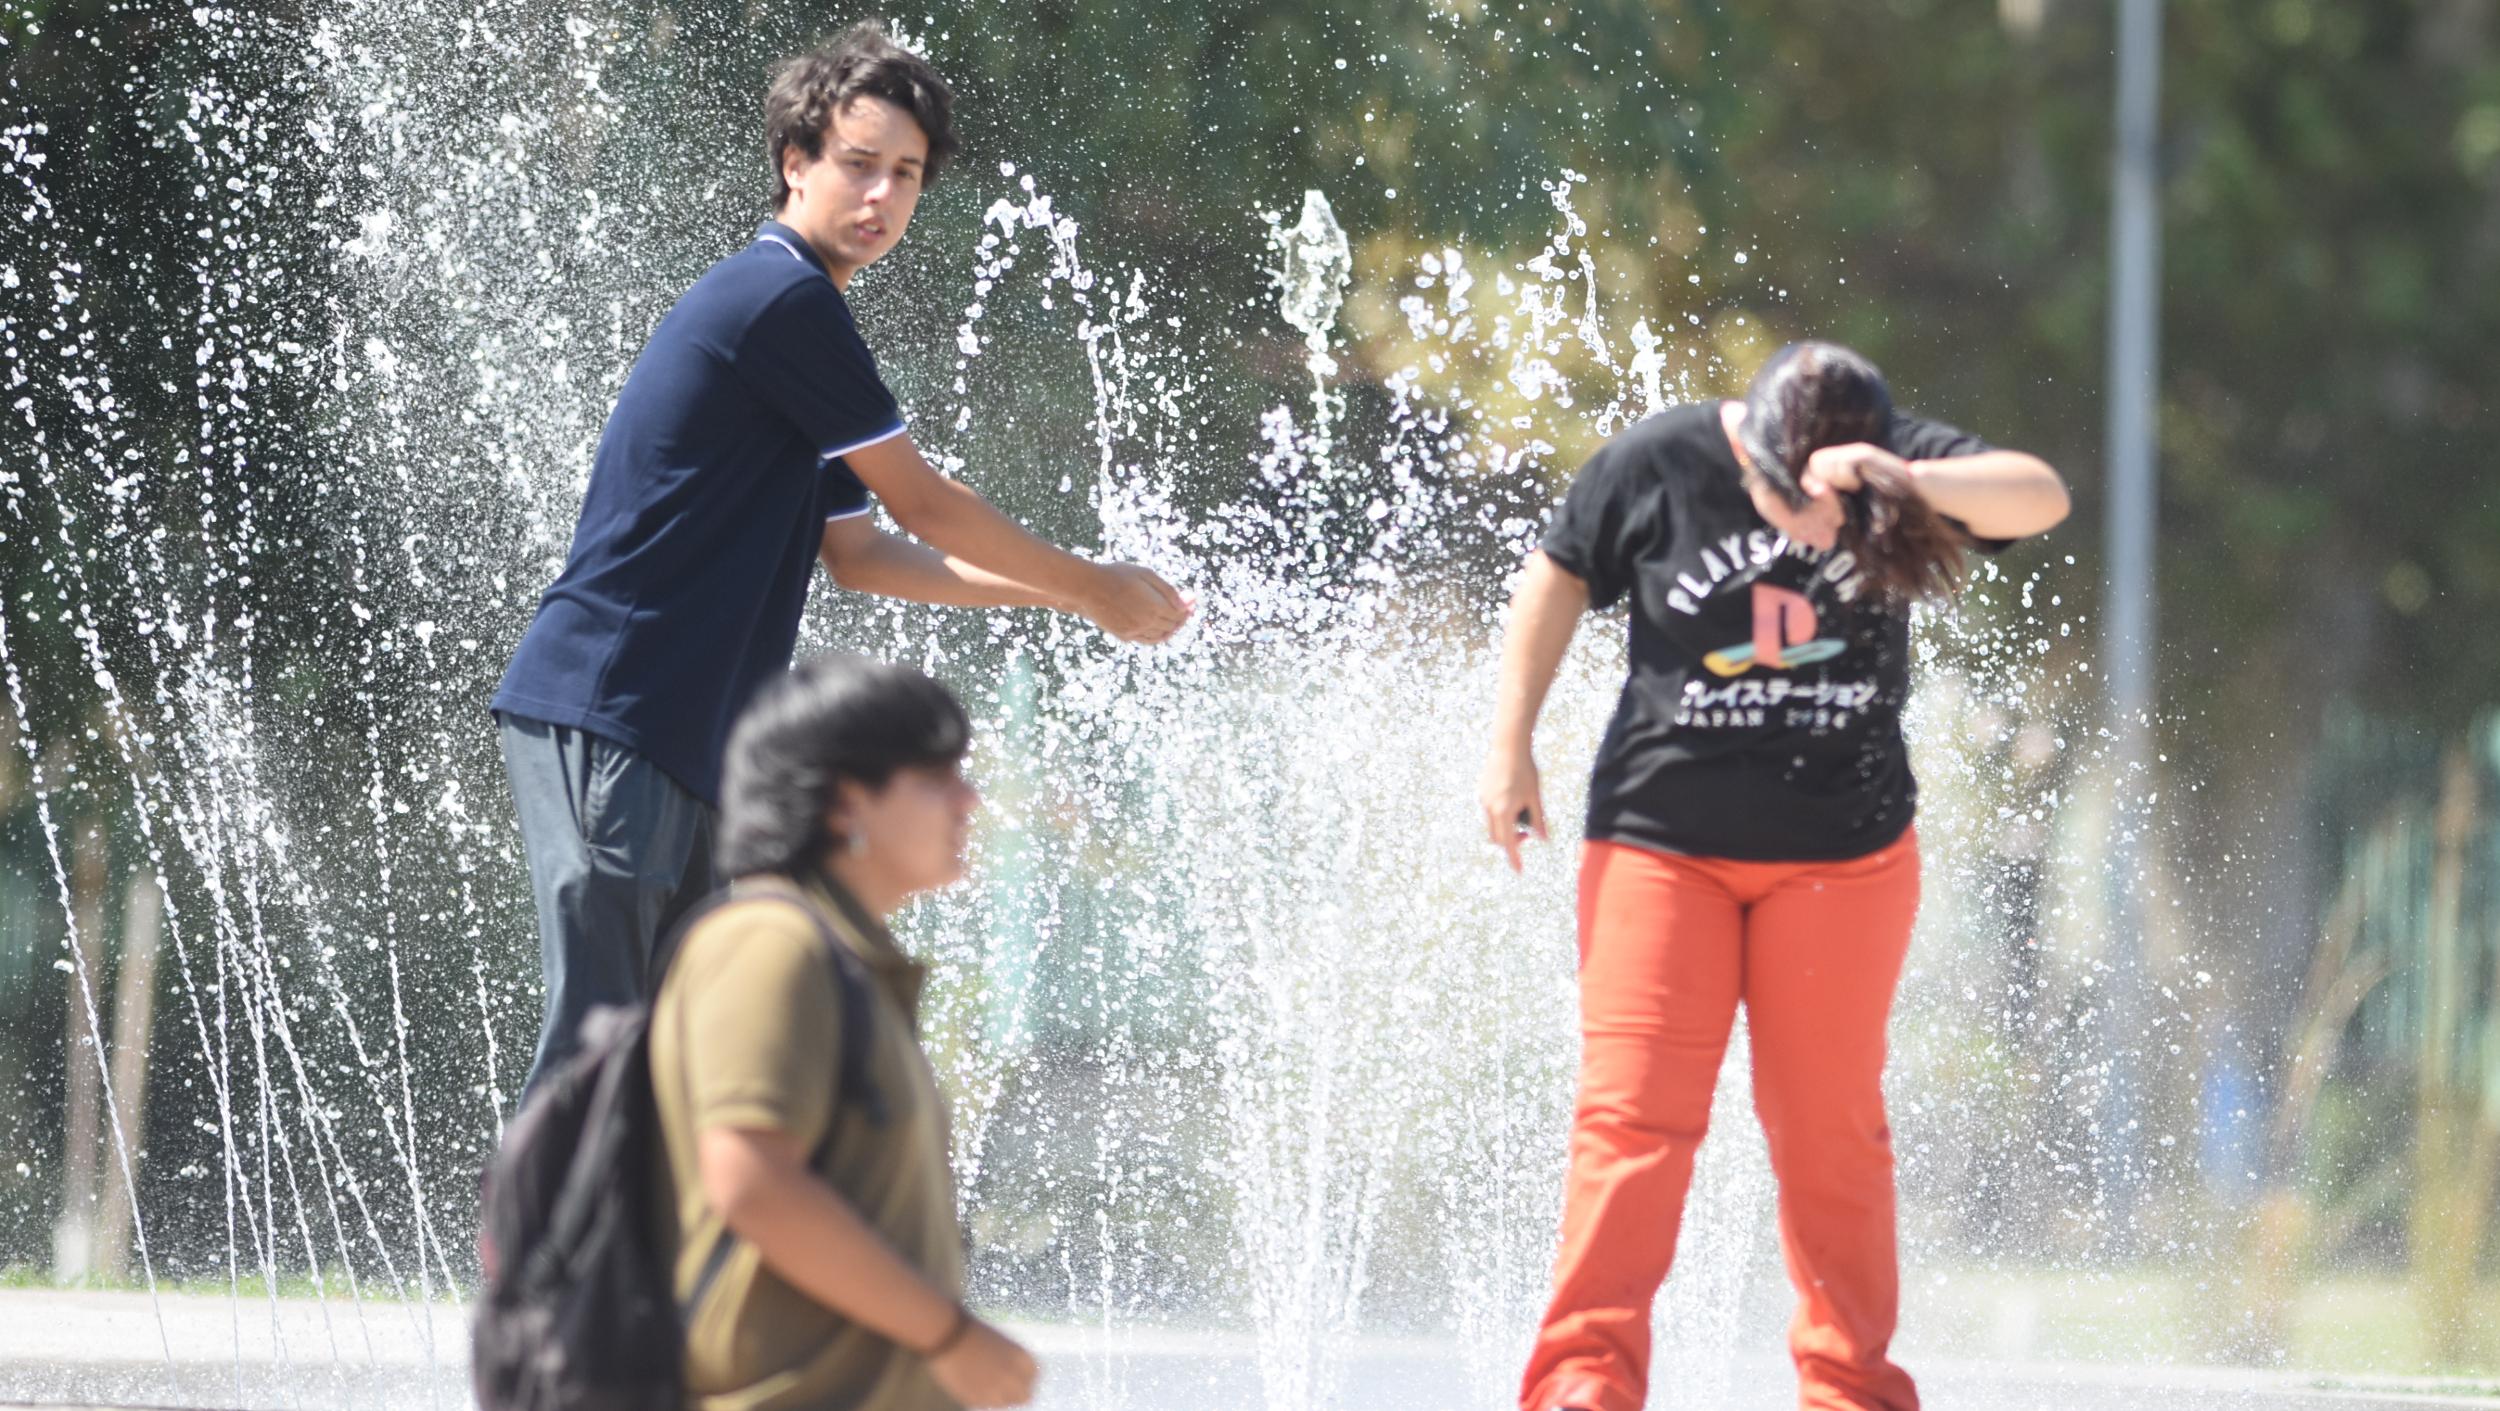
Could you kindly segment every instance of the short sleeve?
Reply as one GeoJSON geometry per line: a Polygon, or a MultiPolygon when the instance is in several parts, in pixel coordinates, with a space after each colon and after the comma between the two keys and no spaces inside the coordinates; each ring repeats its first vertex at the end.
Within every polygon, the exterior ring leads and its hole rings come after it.
{"type": "Polygon", "coordinates": [[[829,521],[853,518],[869,513],[872,506],[871,494],[865,485],[838,456],[820,460],[824,483],[822,490],[825,518],[829,521]]]}
{"type": "Polygon", "coordinates": [[[786,904],[754,902],[726,906],[698,923],[671,969],[683,1034],[681,1057],[693,1128],[697,1132],[719,1127],[764,1128],[784,1133],[809,1150],[821,1143],[832,1118],[842,1012],[819,935],[810,921],[786,904]]]}
{"type": "Polygon", "coordinates": [[[1977,437],[1952,426],[1895,409],[1891,415],[1888,431],[1889,450],[1906,460],[1937,460],[1985,453],[1993,448],[1977,437]]]}
{"type": "Polygon", "coordinates": [[[817,449],[821,463],[899,434],[905,428],[897,401],[885,384],[839,293],[826,280],[812,279],[789,287],[758,312],[731,355],[736,373],[765,403],[788,418],[817,449]]]}
{"type": "MultiPolygon", "coordinates": [[[[1906,461],[1939,460],[1985,453],[1994,448],[1981,439],[1948,424],[1923,418],[1895,409],[1892,413],[1888,431],[1889,449],[1906,461]]],[[[1971,533],[1957,521],[1950,521],[1960,528],[1974,551],[1988,555],[2000,553],[2015,540],[1982,538],[1971,533]]]]}
{"type": "Polygon", "coordinates": [[[1600,448],[1581,468],[1552,517],[1540,546],[1548,559],[1588,584],[1591,609],[1608,608],[1621,598],[1628,587],[1636,535],[1651,516],[1642,512],[1641,491],[1649,479],[1638,474],[1638,458],[1617,441],[1600,448]]]}

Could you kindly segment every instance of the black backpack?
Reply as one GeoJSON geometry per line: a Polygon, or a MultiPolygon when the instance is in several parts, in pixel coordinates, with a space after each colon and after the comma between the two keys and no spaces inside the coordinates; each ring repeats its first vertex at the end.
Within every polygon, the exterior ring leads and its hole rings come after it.
{"type": "MultiPolygon", "coordinates": [[[[663,1143],[649,1067],[648,1005],[595,1010],[584,1025],[581,1051],[544,1080],[506,1131],[483,1188],[479,1249],[486,1276],[472,1316],[472,1382],[480,1411],[681,1411],[684,1329],[738,1241],[724,1229],[682,1309],[673,1296],[674,1212],[665,1209],[657,1177],[663,1143]]],[[[778,895],[808,913],[833,957],[843,1019],[837,1101],[883,1124],[884,1107],[870,1079],[871,983],[861,962],[794,890],[778,895]]],[[[722,905],[756,899],[753,891],[712,897],[675,928],[654,969],[654,993],[677,944],[700,919],[722,905]]],[[[819,1168],[831,1141],[831,1128],[810,1165],[819,1168]]]]}

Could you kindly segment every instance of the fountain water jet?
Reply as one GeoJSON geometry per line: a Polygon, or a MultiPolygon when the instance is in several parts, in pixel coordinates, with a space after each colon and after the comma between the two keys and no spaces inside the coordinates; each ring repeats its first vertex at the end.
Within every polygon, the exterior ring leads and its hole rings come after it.
{"type": "MultiPolygon", "coordinates": [[[[995,468],[1058,429],[1083,447],[1034,491],[1067,502],[1106,553],[1163,566],[1202,595],[1198,625],[1170,651],[1127,651],[1056,619],[962,616],[822,601],[808,633],[941,668],[982,714],[978,770],[999,811],[980,843],[983,883],[923,907],[907,929],[941,963],[929,1021],[959,1098],[964,1209],[983,1240],[981,1298],[1114,1334],[1078,1371],[1095,1405],[1134,1404],[1119,1335],[1246,1316],[1272,1411],[1335,1405],[1357,1335],[1381,1325],[1456,1336],[1476,1403],[1503,1405],[1546,1290],[1574,1059],[1568,848],[1540,849],[1525,879],[1502,873],[1479,838],[1470,797],[1493,685],[1493,615],[1572,447],[1725,377],[1706,345],[1608,325],[1574,171],[1543,182],[1552,232],[1529,256],[1441,243],[1388,270],[1397,294],[1364,301],[1357,239],[1318,190],[1287,213],[1240,213],[1242,259],[1274,259],[1273,309],[1205,310],[1174,272],[1086,260],[1079,227],[1032,174],[1005,164],[934,192],[922,232],[854,291],[872,321],[901,322],[894,305],[961,308],[951,353],[891,362],[932,456],[1009,495],[995,468]],[[1238,417],[1241,343],[1270,340],[1311,379],[1238,417]]],[[[49,604],[75,624],[66,661],[0,639],[17,718],[57,671],[97,684],[111,729],[75,783],[50,771],[23,730],[65,914],[59,802],[119,789],[144,867],[163,881],[186,1049],[159,1059],[205,1092],[157,1148],[197,1156],[198,1175],[136,1172],[149,1277],[172,1230],[183,1272],[222,1274],[238,1321],[299,1275],[355,1301],[303,1361],[369,1359],[388,1319],[433,1342],[423,1304],[466,1280],[467,1180],[496,1134],[536,1013],[526,894],[481,702],[564,543],[605,407],[649,324],[752,215],[744,149],[665,124],[666,83],[635,70],[650,42],[594,6],[338,2],[293,28],[204,6],[200,43],[218,60],[164,146],[194,176],[180,354],[193,360],[180,435],[165,435],[119,399],[136,374],[84,307],[114,276],[54,232],[40,133],[13,131],[0,154],[36,216],[10,237],[7,377],[74,408],[78,435],[10,450],[7,533],[40,536],[59,565],[49,604]],[[315,239],[277,231],[296,200],[327,222],[315,239]]],[[[1659,1324],[1685,1393],[1709,1403],[1766,1269],[1768,1176],[1745,1112],[1740,1034],[1659,1324]]],[[[1551,816],[1567,820],[1622,664],[1616,633],[1591,629],[1560,682],[1544,736],[1551,816]]]]}

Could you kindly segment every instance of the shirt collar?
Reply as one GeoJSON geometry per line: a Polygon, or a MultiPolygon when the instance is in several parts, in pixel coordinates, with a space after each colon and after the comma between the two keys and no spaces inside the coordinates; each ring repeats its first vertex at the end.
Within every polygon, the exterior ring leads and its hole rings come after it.
{"type": "Polygon", "coordinates": [[[756,238],[758,244],[775,246],[786,257],[793,257],[817,271],[830,277],[821,260],[806,240],[792,228],[776,220],[767,220],[759,226],[756,238]]]}

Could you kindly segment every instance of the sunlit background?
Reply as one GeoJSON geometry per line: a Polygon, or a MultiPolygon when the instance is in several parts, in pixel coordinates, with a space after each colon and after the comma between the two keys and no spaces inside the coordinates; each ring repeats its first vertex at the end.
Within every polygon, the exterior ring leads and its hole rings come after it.
{"type": "MultiPolygon", "coordinates": [[[[1931,870],[1891,1070],[1909,1269],[1904,1344],[1945,1357],[2475,1373],[2500,1367],[2491,1237],[2500,1179],[2500,519],[2486,448],[2500,430],[2500,37],[2472,0],[2171,5],[2150,166],[2159,240],[2149,735],[2107,708],[2114,8],[2096,3],[928,5],[890,18],[955,81],[967,152],[851,300],[924,448],[1050,538],[1155,565],[1200,597],[1200,624],[1170,649],[1124,649],[1060,619],[883,608],[819,587],[807,634],[930,667],[973,703],[987,812],[973,882],[909,915],[904,933],[940,966],[928,1034],[950,1089],[978,1303],[1041,1324],[1247,1333],[1268,1407],[1332,1406],[1359,1338],[1454,1337],[1476,1403],[1503,1405],[1546,1287],[1575,1054],[1568,844],[1503,872],[1473,818],[1505,581],[1584,454],[1654,406],[1731,391],[1781,341],[1828,336],[1870,353],[1908,407],[2051,459],[2078,491],[2075,518],[1921,620],[1915,733],[1931,870]]],[[[263,5],[14,0],[1,9],[0,674],[0,1264],[10,1282],[227,1299],[242,1323],[321,1295],[331,1360],[472,1281],[476,1177],[524,1069],[540,1006],[526,884],[485,698],[566,544],[601,422],[639,344],[679,291],[766,214],[759,108],[766,65],[856,16],[786,1],[375,0],[263,5]]],[[[1692,1406],[1777,1339],[1787,1299],[1737,1045],[1662,1321],[1692,1406]]],[[[1622,658],[1619,616],[1586,629],[1540,736],[1553,813],[1569,819],[1622,658]]]]}

